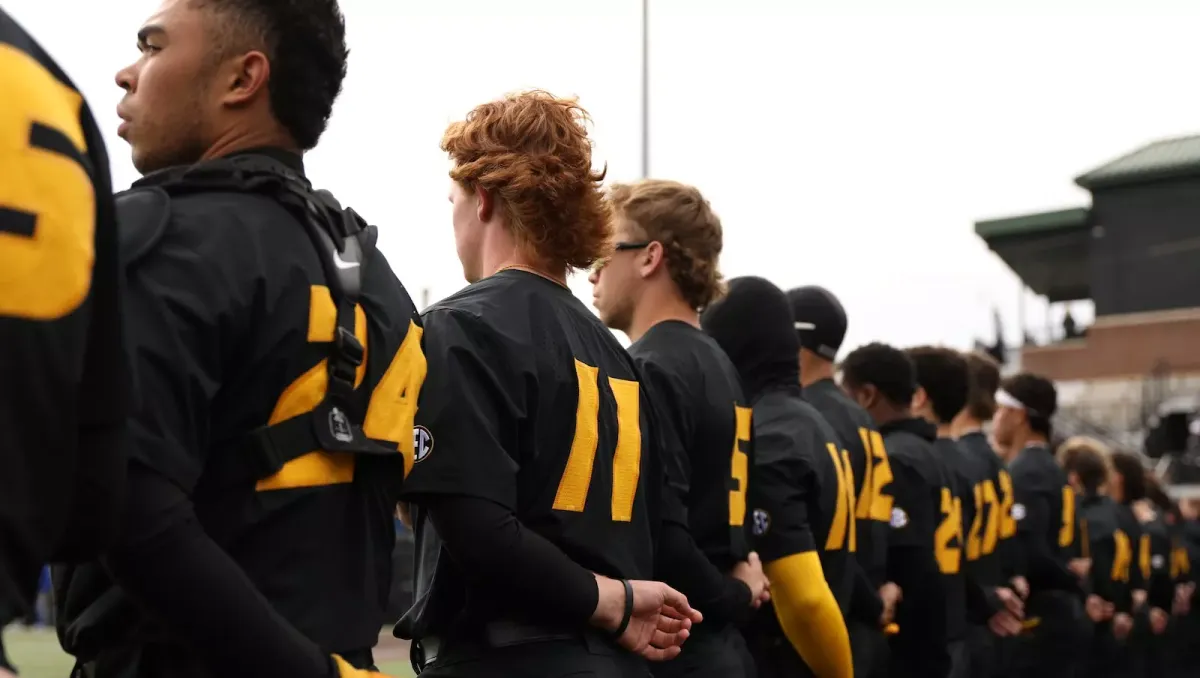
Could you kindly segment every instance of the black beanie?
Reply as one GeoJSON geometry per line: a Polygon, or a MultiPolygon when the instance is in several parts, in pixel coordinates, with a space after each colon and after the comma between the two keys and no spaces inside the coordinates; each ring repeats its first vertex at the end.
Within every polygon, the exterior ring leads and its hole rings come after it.
{"type": "Polygon", "coordinates": [[[798,388],[799,372],[798,356],[799,344],[793,325],[792,315],[786,294],[772,283],[760,277],[746,276],[729,280],[727,294],[706,309],[700,318],[703,329],[718,342],[738,371],[748,399],[753,399],[769,388],[778,386],[798,388]]]}
{"type": "Polygon", "coordinates": [[[847,327],[847,317],[841,303],[831,292],[820,286],[805,286],[790,290],[787,294],[791,307],[796,332],[801,346],[830,361],[834,361],[844,338],[847,327]]]}

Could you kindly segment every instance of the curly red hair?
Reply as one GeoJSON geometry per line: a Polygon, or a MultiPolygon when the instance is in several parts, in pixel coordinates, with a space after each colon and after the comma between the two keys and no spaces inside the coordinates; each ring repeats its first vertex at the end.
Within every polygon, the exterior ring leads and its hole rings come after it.
{"type": "Polygon", "coordinates": [[[611,239],[612,212],[600,186],[606,172],[592,170],[592,144],[586,128],[591,116],[573,99],[558,98],[543,90],[507,94],[503,99],[479,105],[462,120],[449,125],[440,144],[456,164],[449,176],[470,190],[479,187],[493,194],[519,241],[544,261],[584,270],[605,255],[611,239]]]}

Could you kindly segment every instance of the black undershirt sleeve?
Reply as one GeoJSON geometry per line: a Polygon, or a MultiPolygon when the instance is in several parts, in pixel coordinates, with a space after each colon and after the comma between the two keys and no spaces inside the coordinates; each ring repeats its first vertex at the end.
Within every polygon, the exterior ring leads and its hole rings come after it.
{"type": "Polygon", "coordinates": [[[696,544],[687,528],[673,521],[664,521],[660,536],[658,556],[656,560],[657,577],[667,582],[686,596],[693,607],[704,611],[706,623],[714,627],[727,624],[741,625],[748,620],[752,612],[749,587],[743,581],[721,573],[703,553],[696,544]]]}
{"type": "Polygon", "coordinates": [[[158,473],[135,461],[130,465],[128,481],[128,503],[124,518],[122,537],[105,562],[117,583],[158,619],[179,635],[217,675],[282,675],[307,678],[327,678],[338,675],[331,656],[290,625],[260,593],[240,567],[205,533],[194,513],[191,502],[177,486],[158,473]]]}
{"type": "Polygon", "coordinates": [[[883,603],[877,590],[871,582],[863,567],[856,562],[854,568],[854,587],[850,605],[850,614],[854,618],[872,625],[878,624],[883,612],[883,603]]]}
{"type": "Polygon", "coordinates": [[[446,549],[464,574],[521,609],[531,612],[540,611],[557,620],[584,625],[588,623],[598,604],[598,590],[593,573],[578,565],[558,548],[539,534],[525,527],[509,509],[486,499],[461,495],[429,494],[416,500],[428,514],[446,549]]]}

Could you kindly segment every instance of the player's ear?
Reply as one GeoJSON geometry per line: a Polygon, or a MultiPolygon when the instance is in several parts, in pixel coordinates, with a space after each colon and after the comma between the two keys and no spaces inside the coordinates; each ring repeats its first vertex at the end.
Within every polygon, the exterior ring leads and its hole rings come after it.
{"type": "Polygon", "coordinates": [[[254,50],[229,61],[224,66],[224,72],[227,82],[227,91],[224,97],[226,103],[230,105],[242,105],[260,92],[265,91],[270,75],[270,61],[261,51],[254,50]]]}
{"type": "Polygon", "coordinates": [[[910,406],[914,412],[919,412],[924,409],[928,401],[927,393],[923,387],[918,386],[911,399],[910,406]]]}
{"type": "Polygon", "coordinates": [[[866,384],[854,390],[853,394],[860,407],[869,410],[875,405],[879,396],[878,389],[872,384],[866,384]]]}
{"type": "Polygon", "coordinates": [[[1070,470],[1067,474],[1068,484],[1074,488],[1078,488],[1082,485],[1078,474],[1075,470],[1070,470]]]}
{"type": "Polygon", "coordinates": [[[640,267],[644,277],[652,274],[662,266],[665,262],[665,253],[661,242],[657,241],[651,241],[644,250],[640,267]]]}
{"type": "Polygon", "coordinates": [[[493,193],[477,185],[475,191],[478,206],[477,209],[477,216],[480,222],[486,223],[492,219],[495,211],[495,205],[493,193]]]}

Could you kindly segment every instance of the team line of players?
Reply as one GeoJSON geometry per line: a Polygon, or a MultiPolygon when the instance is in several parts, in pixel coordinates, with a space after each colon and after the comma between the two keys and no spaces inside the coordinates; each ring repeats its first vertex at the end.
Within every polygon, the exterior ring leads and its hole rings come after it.
{"type": "MultiPolygon", "coordinates": [[[[607,325],[627,334],[651,401],[659,408],[670,477],[685,498],[692,532],[714,565],[724,568],[753,547],[769,575],[773,610],[740,627],[750,649],[742,651],[732,626],[713,632],[711,618],[695,629],[681,656],[655,675],[998,676],[1137,676],[1173,670],[1165,639],[1169,617],[1186,614],[1191,594],[1188,559],[1173,507],[1160,491],[1157,511],[1147,506],[1141,462],[1132,455],[1111,455],[1095,440],[1071,439],[1056,457],[1050,442],[1057,397],[1051,381],[1024,373],[1001,381],[998,366],[987,356],[934,346],[900,350],[878,342],[851,351],[840,364],[841,385],[835,384],[835,359],[846,331],[847,317],[835,295],[815,285],[784,292],[759,277],[733,279],[722,297],[715,273],[721,226],[696,189],[673,182],[649,181],[614,189],[618,252],[591,274],[596,306],[607,325]],[[839,615],[822,608],[817,579],[822,573],[839,615]],[[721,533],[727,524],[748,527],[749,544],[721,533]],[[698,325],[686,321],[695,308],[704,308],[698,325]],[[732,461],[729,456],[723,440],[734,440],[732,461]],[[732,490],[721,472],[732,468],[732,490]],[[661,258],[667,272],[655,276],[661,258]],[[1134,634],[1135,619],[1146,632],[1134,634]]],[[[695,587],[673,581],[695,602],[712,598],[695,587]]]]}
{"type": "MultiPolygon", "coordinates": [[[[96,212],[94,285],[5,287],[3,329],[16,357],[8,385],[28,395],[3,407],[14,450],[49,449],[6,486],[3,506],[39,515],[15,531],[27,549],[6,548],[4,581],[18,592],[45,555],[71,564],[55,568],[61,638],[86,675],[367,674],[386,595],[390,505],[403,500],[417,538],[415,601],[395,632],[413,641],[414,666],[428,676],[644,675],[648,656],[655,676],[869,676],[1068,675],[1089,657],[1099,672],[1137,663],[1126,641],[1141,614],[1155,634],[1190,601],[1185,553],[1152,514],[1137,521],[1100,491],[1130,486],[1102,479],[1107,463],[1079,442],[1058,462],[1048,446],[1056,400],[1052,383],[1027,373],[1004,380],[986,359],[941,348],[858,347],[834,367],[848,319],[836,297],[818,286],[784,291],[756,276],[721,280],[722,223],[697,188],[653,179],[600,189],[581,109],[572,101],[533,91],[482,105],[446,131],[455,240],[468,287],[417,316],[406,293],[378,251],[349,266],[362,271],[361,306],[342,318],[339,294],[297,222],[312,216],[245,177],[271,178],[319,216],[361,221],[308,186],[301,157],[321,131],[277,121],[267,95],[266,46],[227,58],[239,77],[213,80],[210,128],[252,129],[241,141],[170,138],[153,132],[163,89],[181,81],[147,75],[202,56],[179,50],[228,15],[169,1],[138,36],[143,58],[122,72],[124,135],[144,176],[122,202],[124,292],[117,299],[116,237],[103,149],[90,116],[64,74],[8,18],[0,25],[10,81],[35,122],[27,140],[45,162],[26,169],[53,175],[5,217],[32,215],[38,228],[3,240],[14,262],[64,221],[63,204],[96,212]],[[246,475],[247,425],[256,433],[291,432],[295,455],[255,477],[246,475]],[[58,375],[47,337],[83,335],[72,375],[58,375]],[[589,269],[599,320],[565,286],[572,269],[589,269]],[[30,429],[51,402],[76,402],[53,432],[30,429]],[[66,470],[73,502],[46,503],[50,478],[66,470]],[[168,199],[163,214],[127,198],[156,189],[168,199]],[[121,389],[130,377],[142,398],[131,414],[121,389]],[[357,364],[340,372],[344,346],[357,346],[357,364]],[[66,192],[82,181],[96,186],[89,200],[66,192]],[[369,436],[368,454],[335,446],[369,436]],[[151,241],[137,240],[147,222],[160,229],[151,241]],[[608,328],[625,333],[633,344],[624,351],[608,328]],[[981,432],[990,419],[995,449],[981,432]]],[[[307,8],[271,7],[301,32],[310,10],[330,13],[321,26],[342,26],[333,2],[307,8]]],[[[38,274],[73,262],[39,258],[38,274]]],[[[343,34],[322,33],[342,60],[343,34]]]]}

